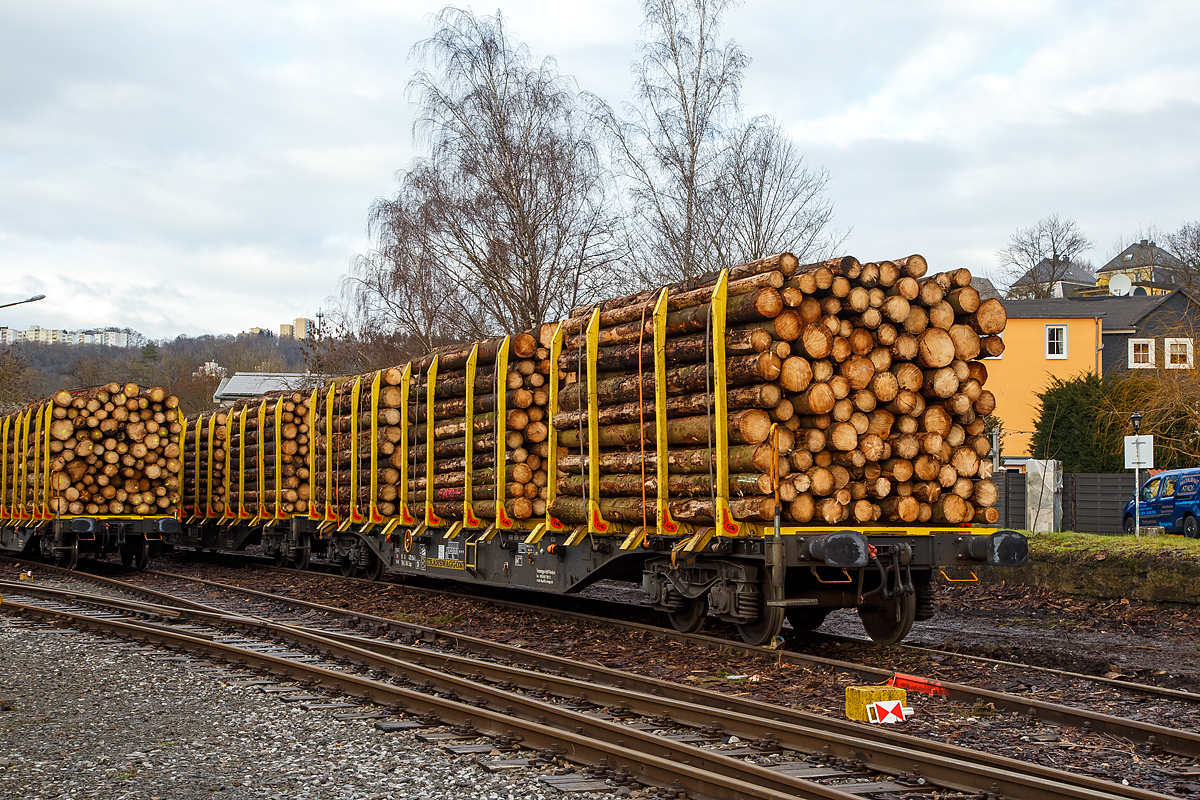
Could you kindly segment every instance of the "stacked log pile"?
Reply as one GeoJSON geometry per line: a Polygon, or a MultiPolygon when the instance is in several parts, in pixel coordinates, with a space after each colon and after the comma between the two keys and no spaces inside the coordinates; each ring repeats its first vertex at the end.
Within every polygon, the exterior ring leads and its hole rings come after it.
{"type": "MultiPolygon", "coordinates": [[[[153,515],[173,513],[179,500],[180,451],[178,441],[181,426],[177,398],[158,387],[142,387],[135,383],[112,383],[80,392],[58,391],[50,400],[52,420],[48,432],[50,512],[62,515],[153,515]]],[[[33,487],[36,446],[30,446],[24,454],[27,460],[27,491],[33,487]]]]}
{"type": "Polygon", "coordinates": [[[183,510],[185,516],[220,517],[245,514],[252,518],[269,518],[307,513],[309,432],[306,397],[298,392],[287,391],[241,400],[226,409],[189,416],[183,444],[183,510]],[[279,435],[279,465],[276,464],[275,417],[278,408],[280,416],[279,435]],[[212,441],[211,482],[209,475],[209,446],[210,428],[212,441]],[[241,433],[243,413],[245,418],[245,436],[241,433]],[[276,483],[279,482],[279,500],[276,504],[276,483]],[[260,410],[264,421],[261,432],[259,422],[260,410]],[[264,479],[260,497],[259,474],[264,479]]]}
{"type": "Polygon", "coordinates": [[[521,520],[545,514],[549,488],[547,471],[549,383],[552,370],[548,350],[555,326],[546,325],[537,330],[509,337],[505,374],[497,376],[497,365],[504,339],[500,338],[479,342],[473,390],[473,419],[468,432],[466,415],[467,365],[473,344],[437,353],[438,367],[434,388],[433,487],[427,486],[426,465],[429,444],[428,413],[428,370],[432,363],[432,354],[414,363],[409,413],[410,503],[417,514],[431,492],[434,514],[445,520],[458,520],[464,517],[466,452],[468,436],[472,444],[472,513],[479,519],[495,519],[497,454],[504,453],[504,508],[509,518],[521,520]],[[504,414],[498,420],[502,396],[504,414]]]}
{"type": "Polygon", "coordinates": [[[283,392],[270,394],[263,400],[256,399],[246,402],[245,482],[241,508],[253,517],[271,518],[307,513],[308,442],[307,407],[304,396],[298,392],[283,392]],[[276,441],[275,418],[277,411],[280,415],[279,436],[279,463],[276,465],[276,441]],[[258,483],[260,472],[263,479],[261,495],[258,483]]]}
{"type": "MultiPolygon", "coordinates": [[[[774,518],[774,470],[785,515],[794,523],[932,523],[995,522],[995,496],[984,419],[995,407],[981,356],[1001,354],[1005,313],[998,300],[981,301],[965,268],[930,276],[921,256],[864,264],[848,257],[801,267],[789,253],[738,267],[730,272],[725,336],[730,510],[737,519],[762,522],[774,518]],[[777,458],[770,439],[778,436],[777,458]]],[[[596,366],[601,480],[599,506],[607,520],[638,524],[655,520],[656,475],[653,332],[650,310],[659,294],[656,290],[600,304],[600,348],[596,366]]],[[[713,275],[696,281],[670,287],[666,331],[670,511],[678,521],[703,523],[713,521],[714,380],[707,331],[713,275]]],[[[566,523],[586,522],[587,425],[586,360],[582,334],[596,307],[577,309],[564,325],[568,335],[558,366],[567,380],[553,424],[560,432],[558,493],[551,512],[566,523]]]]}
{"type": "Polygon", "coordinates": [[[182,498],[184,517],[221,517],[225,511],[225,473],[227,458],[227,411],[199,413],[188,417],[183,446],[182,498]],[[212,443],[211,454],[211,473],[209,444],[210,430],[212,443]]]}
{"type": "MultiPolygon", "coordinates": [[[[324,515],[327,506],[341,519],[353,518],[357,514],[366,519],[374,499],[376,510],[383,516],[396,515],[398,508],[399,469],[390,465],[394,457],[399,464],[399,443],[401,439],[402,369],[388,368],[375,373],[339,379],[332,384],[334,395],[331,413],[328,397],[331,384],[320,387],[316,394],[316,405],[310,418],[314,429],[316,512],[324,515]],[[374,452],[376,463],[376,495],[371,497],[371,460],[374,452]],[[376,407],[375,434],[372,438],[372,404],[376,407]],[[354,386],[360,386],[357,408],[354,403],[354,386]],[[357,481],[357,493],[352,491],[353,481],[357,481]]],[[[301,480],[301,495],[296,503],[297,513],[307,506],[307,484],[301,480]]],[[[307,467],[297,468],[297,476],[308,476],[307,467]]],[[[309,425],[297,422],[297,429],[307,431],[309,425]]],[[[306,410],[299,403],[294,415],[306,410]]]]}

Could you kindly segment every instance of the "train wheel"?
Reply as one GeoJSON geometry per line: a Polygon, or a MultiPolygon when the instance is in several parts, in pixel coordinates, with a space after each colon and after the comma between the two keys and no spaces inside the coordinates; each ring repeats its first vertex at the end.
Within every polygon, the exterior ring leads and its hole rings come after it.
{"type": "Polygon", "coordinates": [[[708,609],[707,595],[696,598],[685,599],[683,608],[668,612],[668,617],[674,629],[682,633],[695,633],[702,629],[707,619],[708,609]]]}
{"type": "Polygon", "coordinates": [[[897,643],[904,639],[911,630],[916,614],[916,594],[907,594],[896,600],[886,602],[883,606],[872,608],[859,608],[858,612],[864,628],[874,643],[882,645],[888,645],[897,643]]]}
{"type": "Polygon", "coordinates": [[[295,569],[303,571],[308,569],[310,562],[311,549],[307,547],[305,547],[297,550],[297,556],[293,565],[295,569]]]}
{"type": "Polygon", "coordinates": [[[385,562],[372,552],[371,555],[371,565],[363,570],[364,577],[372,581],[378,581],[383,577],[385,570],[385,562]]]}
{"type": "Polygon", "coordinates": [[[752,623],[738,623],[737,628],[742,639],[748,644],[755,646],[761,646],[771,643],[781,632],[784,619],[784,608],[767,606],[766,601],[777,599],[774,585],[767,577],[760,584],[764,601],[761,615],[752,623]]]}
{"type": "Polygon", "coordinates": [[[140,548],[136,549],[134,555],[134,568],[139,571],[145,570],[148,566],[150,555],[150,546],[148,542],[143,541],[140,548]]]}
{"type": "Polygon", "coordinates": [[[827,608],[805,607],[791,607],[786,610],[786,618],[796,632],[810,632],[816,630],[825,620],[831,610],[827,608]]]}
{"type": "Polygon", "coordinates": [[[359,568],[357,564],[348,558],[339,559],[339,567],[342,575],[347,578],[356,577],[359,572],[359,568]]]}
{"type": "Polygon", "coordinates": [[[285,543],[275,555],[274,561],[277,567],[286,568],[293,566],[293,562],[289,557],[289,549],[285,543]]]}
{"type": "Polygon", "coordinates": [[[56,548],[54,552],[54,561],[55,565],[61,568],[72,570],[76,568],[78,561],[78,542],[73,539],[68,547],[56,548]]]}

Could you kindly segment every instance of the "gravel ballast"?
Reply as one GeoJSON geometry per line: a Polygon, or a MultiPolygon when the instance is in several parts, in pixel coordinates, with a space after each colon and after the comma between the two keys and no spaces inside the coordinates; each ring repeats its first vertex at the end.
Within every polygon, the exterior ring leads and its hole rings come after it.
{"type": "MultiPolygon", "coordinates": [[[[514,800],[565,796],[538,781],[538,768],[490,774],[479,764],[490,756],[454,756],[433,745],[418,742],[412,732],[385,733],[375,729],[372,720],[337,721],[331,711],[300,709],[254,687],[234,687],[229,677],[201,661],[188,665],[163,659],[172,655],[165,651],[130,652],[125,644],[89,633],[48,628],[12,615],[0,614],[0,797],[39,800],[43,798],[88,798],[156,800],[190,800],[194,798],[331,798],[350,800],[393,798],[514,800]]],[[[571,794],[582,800],[613,796],[609,794],[571,794]]]]}

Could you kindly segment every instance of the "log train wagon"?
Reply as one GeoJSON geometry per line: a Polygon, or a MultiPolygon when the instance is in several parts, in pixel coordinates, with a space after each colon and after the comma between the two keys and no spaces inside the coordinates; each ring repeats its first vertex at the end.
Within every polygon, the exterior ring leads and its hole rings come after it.
{"type": "Polygon", "coordinates": [[[143,568],[163,535],[177,530],[178,473],[181,469],[178,436],[182,429],[177,399],[160,388],[144,388],[135,383],[111,384],[84,390],[63,391],[0,419],[0,550],[50,558],[58,565],[73,569],[80,553],[102,556],[119,552],[125,565],[143,568]]]}
{"type": "Polygon", "coordinates": [[[184,440],[184,494],[192,512],[168,542],[213,547],[259,542],[282,562],[306,564],[311,554],[338,563],[346,575],[420,574],[474,583],[570,594],[604,578],[639,583],[678,630],[697,631],[710,614],[735,624],[745,641],[761,645],[777,637],[785,618],[798,630],[814,629],[834,608],[856,608],[868,634],[882,644],[901,640],[915,621],[933,616],[932,581],[944,569],[1021,565],[1028,543],[1020,533],[975,527],[997,521],[984,418],[995,406],[982,356],[1000,354],[1005,316],[999,301],[981,301],[965,269],[929,276],[922,256],[866,264],[849,257],[803,266],[785,253],[681,284],[577,309],[568,319],[516,335],[442,350],[406,365],[331,382],[283,402],[268,397],[197,421],[184,440]],[[296,438],[291,463],[282,449],[288,402],[296,438]]]}
{"type": "Polygon", "coordinates": [[[166,541],[170,544],[210,550],[240,550],[257,544],[278,558],[280,564],[307,567],[311,547],[296,548],[296,542],[308,542],[310,492],[313,466],[309,451],[312,396],[299,392],[284,391],[239,401],[228,408],[193,415],[184,420],[180,439],[183,467],[181,483],[180,529],[166,541]]]}

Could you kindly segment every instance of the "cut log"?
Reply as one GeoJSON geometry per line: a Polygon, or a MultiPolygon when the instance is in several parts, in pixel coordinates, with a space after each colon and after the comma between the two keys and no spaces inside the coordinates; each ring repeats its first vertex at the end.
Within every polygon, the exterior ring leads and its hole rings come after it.
{"type": "Polygon", "coordinates": [[[982,335],[994,335],[1002,333],[1005,327],[1007,317],[1005,309],[999,300],[992,298],[982,302],[976,312],[965,317],[964,322],[982,335]]]}
{"type": "MultiPolygon", "coordinates": [[[[770,444],[730,446],[728,457],[729,469],[734,473],[769,472],[772,462],[770,444]]],[[[656,468],[657,460],[656,453],[648,451],[643,459],[641,452],[602,452],[598,461],[601,472],[610,473],[640,473],[644,465],[646,469],[656,468]]],[[[703,449],[669,451],[667,461],[670,471],[678,473],[706,473],[714,467],[711,450],[703,449]]],[[[569,472],[587,468],[588,458],[575,453],[570,453],[559,458],[559,468],[569,472]]]]}
{"type": "MultiPolygon", "coordinates": [[[[727,392],[727,407],[730,412],[754,408],[773,409],[782,401],[782,394],[779,384],[767,383],[729,388],[727,392]]],[[[656,417],[652,385],[642,405],[636,402],[601,406],[598,412],[597,421],[599,425],[607,425],[640,421],[643,416],[648,421],[656,417]]],[[[706,414],[713,406],[711,395],[699,394],[673,396],[667,398],[667,412],[669,417],[682,417],[706,414]]],[[[560,430],[576,428],[581,420],[586,418],[586,412],[570,411],[557,414],[554,419],[554,426],[560,430]]]]}
{"type": "MultiPolygon", "coordinates": [[[[732,412],[727,418],[729,441],[736,444],[759,444],[767,440],[771,429],[771,419],[767,412],[759,409],[732,412]]],[[[667,441],[673,445],[706,445],[717,440],[712,417],[703,416],[671,419],[667,428],[667,441]]],[[[597,439],[601,447],[632,447],[641,444],[653,445],[656,440],[656,428],[654,422],[641,425],[635,423],[599,427],[597,433],[597,439]]],[[[588,440],[586,427],[582,437],[577,429],[566,429],[559,434],[559,444],[566,447],[579,447],[588,440]]]]}
{"type": "Polygon", "coordinates": [[[798,356],[792,356],[783,361],[779,378],[780,385],[789,392],[801,392],[807,389],[813,378],[812,368],[807,360],[798,356]]]}
{"type": "Polygon", "coordinates": [[[918,348],[917,361],[922,367],[937,368],[944,367],[950,364],[955,358],[955,351],[954,342],[946,331],[939,328],[927,328],[918,337],[918,348]]]}
{"type": "MultiPolygon", "coordinates": [[[[726,386],[740,386],[777,380],[781,369],[781,360],[769,351],[752,355],[732,357],[726,361],[726,386]]],[[[654,373],[619,375],[597,381],[597,394],[602,404],[624,403],[639,399],[639,394],[652,402],[654,394],[654,373]]],[[[670,369],[666,372],[668,394],[679,395],[711,390],[714,380],[705,363],[670,369]]],[[[566,387],[560,394],[560,411],[574,411],[579,409],[582,401],[586,404],[586,390],[581,384],[566,387]]]]}
{"type": "Polygon", "coordinates": [[[791,398],[797,411],[802,414],[811,415],[825,414],[832,410],[837,400],[830,385],[825,383],[816,383],[809,386],[807,391],[791,398]]]}
{"type": "MultiPolygon", "coordinates": [[[[652,498],[644,501],[639,497],[604,497],[598,501],[602,517],[610,521],[631,524],[639,524],[656,519],[656,501],[652,498]]],[[[742,498],[731,498],[729,502],[730,511],[735,518],[750,521],[768,521],[774,517],[774,500],[763,496],[742,498]]],[[[699,498],[671,500],[669,507],[672,515],[676,520],[684,522],[711,522],[715,514],[712,500],[699,498]]],[[[548,507],[551,514],[564,522],[572,524],[588,524],[588,503],[580,497],[559,496],[548,507]]]]}
{"type": "Polygon", "coordinates": [[[894,496],[881,499],[879,505],[884,519],[891,521],[913,522],[917,520],[920,512],[920,504],[918,500],[911,496],[900,497],[894,496]]]}

